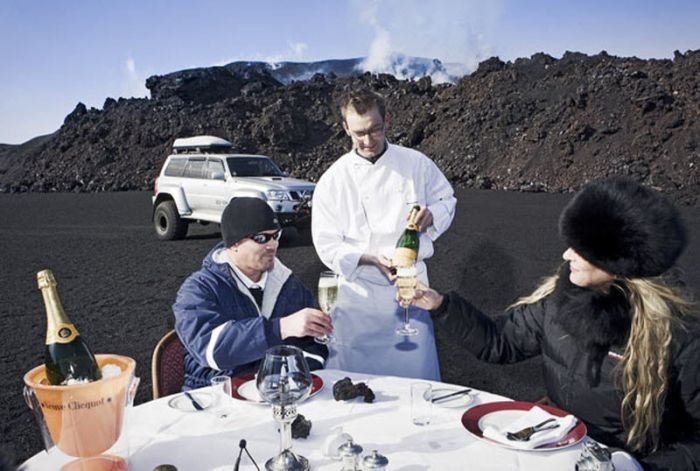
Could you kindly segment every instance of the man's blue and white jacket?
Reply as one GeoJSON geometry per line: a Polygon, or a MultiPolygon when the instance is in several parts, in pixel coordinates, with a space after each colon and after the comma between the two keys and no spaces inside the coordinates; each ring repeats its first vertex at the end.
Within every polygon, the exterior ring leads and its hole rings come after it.
{"type": "Polygon", "coordinates": [[[303,350],[311,370],[322,368],[328,355],[327,347],[315,342],[312,337],[295,338],[291,337],[283,341],[280,335],[280,318],[286,316],[306,307],[318,307],[311,293],[292,272],[277,259],[269,272],[264,291],[262,309],[258,307],[247,287],[234,275],[227,262],[217,263],[222,257],[215,255],[223,249],[223,242],[213,248],[203,261],[202,268],[188,277],[179,290],[173,308],[175,316],[175,329],[186,350],[184,357],[185,373],[184,389],[192,389],[209,385],[209,380],[218,374],[234,375],[255,371],[268,348],[282,344],[294,345],[303,350]]]}

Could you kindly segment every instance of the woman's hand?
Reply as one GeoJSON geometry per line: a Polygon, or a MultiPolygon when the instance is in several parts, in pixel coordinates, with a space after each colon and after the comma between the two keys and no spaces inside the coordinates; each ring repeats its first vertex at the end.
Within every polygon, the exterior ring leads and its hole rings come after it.
{"type": "MultiPolygon", "coordinates": [[[[432,310],[438,308],[442,303],[444,299],[444,296],[435,290],[427,287],[419,281],[416,287],[414,297],[411,303],[412,304],[420,308],[427,310],[432,310]]],[[[403,307],[405,307],[400,301],[397,292],[397,299],[403,307]]]]}

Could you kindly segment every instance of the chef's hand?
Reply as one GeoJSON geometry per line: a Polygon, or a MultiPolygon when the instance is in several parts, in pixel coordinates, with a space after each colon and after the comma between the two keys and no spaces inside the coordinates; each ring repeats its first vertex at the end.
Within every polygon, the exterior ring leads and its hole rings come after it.
{"type": "MultiPolygon", "coordinates": [[[[442,303],[444,299],[444,295],[433,289],[427,287],[419,281],[415,290],[414,298],[411,303],[412,304],[420,308],[427,310],[432,310],[438,308],[442,303]]],[[[397,300],[398,298],[398,291],[397,293],[397,300]]]]}
{"type": "Polygon", "coordinates": [[[333,332],[332,322],[330,316],[319,309],[309,308],[305,308],[280,319],[280,334],[283,340],[289,337],[320,336],[329,335],[333,332]]]}
{"type": "Polygon", "coordinates": [[[393,281],[395,274],[392,269],[392,264],[390,259],[382,255],[377,256],[368,254],[363,254],[360,258],[359,265],[372,265],[377,267],[388,279],[393,281]]]}
{"type": "Polygon", "coordinates": [[[426,207],[422,207],[419,212],[416,218],[416,224],[420,232],[423,232],[429,227],[433,224],[433,216],[430,210],[426,207]]]}

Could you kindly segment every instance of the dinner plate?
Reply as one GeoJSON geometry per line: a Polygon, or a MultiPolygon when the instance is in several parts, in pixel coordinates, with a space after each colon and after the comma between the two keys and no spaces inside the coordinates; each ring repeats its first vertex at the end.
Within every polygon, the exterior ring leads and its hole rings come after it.
{"type": "MultiPolygon", "coordinates": [[[[433,403],[433,407],[452,408],[460,408],[465,407],[475,400],[471,392],[458,395],[434,402],[433,403]]],[[[465,388],[437,388],[432,390],[432,397],[434,398],[447,395],[453,393],[463,390],[465,388]]]]}
{"type": "MultiPolygon", "coordinates": [[[[172,408],[187,412],[192,412],[199,411],[194,406],[189,398],[183,394],[179,394],[168,400],[168,405],[172,408]]],[[[212,397],[209,392],[192,390],[189,392],[202,407],[204,410],[212,406],[212,397]]]]}
{"type": "Polygon", "coordinates": [[[468,409],[462,416],[462,423],[466,430],[477,438],[508,448],[523,451],[553,451],[577,444],[586,436],[587,430],[585,423],[579,420],[577,424],[557,443],[546,444],[530,450],[514,447],[495,441],[483,436],[483,430],[488,426],[493,426],[499,429],[513,422],[526,413],[533,407],[537,406],[555,416],[563,417],[569,414],[561,409],[550,406],[519,401],[504,401],[481,404],[468,409]]]}
{"type": "MultiPolygon", "coordinates": [[[[261,397],[258,391],[255,379],[255,375],[252,373],[239,375],[232,378],[232,397],[239,400],[256,403],[263,404],[266,402],[261,397]]],[[[314,397],[323,387],[324,383],[321,377],[315,374],[311,374],[312,380],[311,390],[308,397],[314,397]]]]}

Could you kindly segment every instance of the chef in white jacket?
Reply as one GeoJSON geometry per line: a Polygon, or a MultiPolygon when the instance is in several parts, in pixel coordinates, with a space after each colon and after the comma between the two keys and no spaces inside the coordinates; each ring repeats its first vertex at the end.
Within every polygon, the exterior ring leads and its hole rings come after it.
{"type": "Polygon", "coordinates": [[[430,159],[418,151],[389,143],[385,138],[389,121],[383,97],[366,88],[346,94],[341,101],[342,125],[352,140],[353,149],[339,158],[321,177],[315,189],[312,205],[312,235],[316,250],[323,263],[340,275],[338,301],[333,311],[333,340],[329,345],[330,354],[325,367],[349,371],[439,380],[440,374],[432,322],[427,311],[411,306],[410,313],[411,323],[419,329],[418,336],[399,336],[395,330],[403,321],[403,309],[396,300],[396,289],[390,278],[391,258],[397,241],[405,227],[410,210],[415,205],[422,206],[417,221],[421,236],[416,266],[419,280],[427,285],[428,279],[424,260],[433,255],[433,243],[450,225],[454,216],[456,200],[448,180],[430,159]]]}

